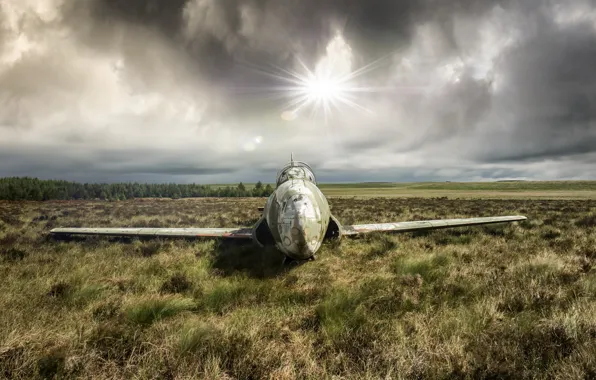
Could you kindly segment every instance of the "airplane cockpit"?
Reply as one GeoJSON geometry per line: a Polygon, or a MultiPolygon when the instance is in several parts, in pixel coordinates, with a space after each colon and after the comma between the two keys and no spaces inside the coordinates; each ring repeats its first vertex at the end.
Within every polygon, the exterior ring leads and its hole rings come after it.
{"type": "Polygon", "coordinates": [[[278,186],[283,183],[291,179],[307,180],[314,183],[316,186],[316,178],[312,169],[309,165],[303,162],[299,161],[292,161],[281,169],[277,174],[277,178],[276,185],[278,186]]]}

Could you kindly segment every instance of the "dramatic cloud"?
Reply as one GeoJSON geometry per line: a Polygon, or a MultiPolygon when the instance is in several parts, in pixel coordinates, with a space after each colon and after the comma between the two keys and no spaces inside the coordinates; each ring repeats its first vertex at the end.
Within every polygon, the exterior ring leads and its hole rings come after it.
{"type": "Polygon", "coordinates": [[[596,4],[590,0],[545,1],[317,0],[25,0],[0,3],[0,175],[24,175],[92,181],[140,180],[208,182],[270,180],[292,151],[315,168],[322,180],[398,180],[520,178],[596,178],[596,51],[596,4]],[[359,74],[338,86],[337,81],[352,72],[359,74]]]}

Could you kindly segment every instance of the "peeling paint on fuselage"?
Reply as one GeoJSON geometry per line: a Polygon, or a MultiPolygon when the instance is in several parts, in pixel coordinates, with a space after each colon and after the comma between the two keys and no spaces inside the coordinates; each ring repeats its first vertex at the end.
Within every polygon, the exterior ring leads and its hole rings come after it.
{"type": "Polygon", "coordinates": [[[309,169],[299,166],[290,166],[278,177],[278,184],[275,190],[268,199],[264,209],[264,213],[267,223],[275,241],[276,247],[290,258],[298,260],[305,260],[313,257],[321,245],[328,227],[330,216],[329,203],[315,183],[314,176],[309,169]]]}

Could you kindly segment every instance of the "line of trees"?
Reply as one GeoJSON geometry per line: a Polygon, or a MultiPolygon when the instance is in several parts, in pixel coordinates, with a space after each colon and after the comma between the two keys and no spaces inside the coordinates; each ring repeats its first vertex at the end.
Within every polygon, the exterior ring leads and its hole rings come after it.
{"type": "Polygon", "coordinates": [[[12,177],[10,178],[0,178],[0,200],[33,200],[37,201],[54,200],[73,200],[82,199],[121,200],[137,198],[171,198],[208,197],[265,197],[270,195],[274,190],[270,184],[265,186],[259,181],[250,191],[242,182],[236,186],[212,187],[208,185],[188,184],[174,184],[116,183],[110,184],[80,183],[57,180],[43,180],[27,177],[12,177]]]}

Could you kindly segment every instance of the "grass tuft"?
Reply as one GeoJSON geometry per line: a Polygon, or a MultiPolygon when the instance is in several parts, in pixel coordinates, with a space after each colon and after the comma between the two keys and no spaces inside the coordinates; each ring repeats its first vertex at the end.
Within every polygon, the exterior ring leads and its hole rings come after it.
{"type": "Polygon", "coordinates": [[[225,340],[221,331],[212,325],[202,323],[195,326],[187,326],[182,329],[180,333],[180,338],[178,344],[178,349],[181,354],[196,354],[201,352],[208,353],[212,347],[222,344],[224,340],[225,340]]]}
{"type": "Polygon", "coordinates": [[[359,350],[364,345],[368,344],[371,337],[369,329],[370,326],[365,307],[361,305],[364,295],[359,292],[350,292],[342,289],[333,292],[327,297],[317,306],[316,310],[321,332],[326,340],[340,349],[344,349],[359,350]]]}
{"type": "Polygon", "coordinates": [[[196,304],[192,299],[175,297],[154,297],[142,300],[128,306],[125,310],[125,314],[128,320],[139,325],[149,325],[158,320],[176,315],[185,311],[191,311],[196,308],[196,304]]]}
{"type": "Polygon", "coordinates": [[[0,257],[4,259],[5,261],[10,262],[15,262],[23,260],[28,254],[25,250],[20,249],[12,247],[10,248],[0,249],[0,257]]]}
{"type": "Polygon", "coordinates": [[[449,267],[451,260],[447,254],[440,253],[417,257],[400,256],[393,262],[391,266],[393,273],[404,276],[405,275],[418,275],[426,282],[432,282],[437,281],[447,276],[449,267]]]}
{"type": "Polygon", "coordinates": [[[50,297],[55,298],[64,298],[69,295],[72,291],[72,287],[70,284],[63,282],[59,282],[57,283],[52,285],[48,293],[46,294],[50,297]]]}
{"type": "Polygon", "coordinates": [[[370,242],[371,248],[370,246],[369,255],[370,257],[381,256],[387,254],[393,250],[397,247],[397,243],[395,242],[393,237],[386,235],[380,234],[374,237],[370,242]]]}
{"type": "Polygon", "coordinates": [[[561,236],[561,232],[559,230],[552,228],[548,228],[541,234],[543,239],[548,240],[554,240],[560,237],[561,236]]]}
{"type": "Polygon", "coordinates": [[[98,304],[93,308],[92,315],[95,320],[100,321],[110,320],[119,316],[121,312],[121,302],[114,300],[106,300],[108,301],[103,301],[98,304]]]}
{"type": "Polygon", "coordinates": [[[595,227],[596,225],[596,214],[590,214],[592,215],[587,215],[579,219],[575,222],[575,225],[579,227],[585,227],[583,228],[590,227],[595,227]]]}
{"type": "Polygon", "coordinates": [[[175,274],[162,284],[160,291],[162,293],[184,293],[192,288],[192,283],[184,274],[179,273],[175,274]]]}
{"type": "Polygon", "coordinates": [[[100,324],[93,328],[88,336],[86,336],[86,341],[94,353],[104,360],[111,361],[118,365],[122,365],[131,358],[134,353],[141,354],[146,348],[142,345],[141,336],[127,326],[119,323],[111,323],[107,322],[100,324]]]}
{"type": "Polygon", "coordinates": [[[53,352],[39,358],[37,362],[38,372],[39,377],[43,379],[54,379],[62,377],[65,369],[65,358],[64,353],[60,352],[53,352]]]}
{"type": "Polygon", "coordinates": [[[163,250],[164,245],[162,242],[156,241],[147,241],[149,242],[145,242],[138,246],[138,253],[144,257],[150,257],[155,255],[159,253],[159,252],[163,250]]]}

